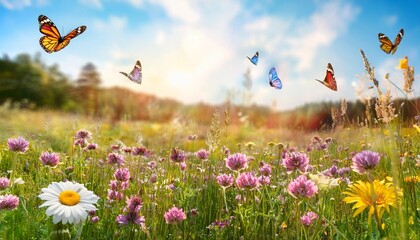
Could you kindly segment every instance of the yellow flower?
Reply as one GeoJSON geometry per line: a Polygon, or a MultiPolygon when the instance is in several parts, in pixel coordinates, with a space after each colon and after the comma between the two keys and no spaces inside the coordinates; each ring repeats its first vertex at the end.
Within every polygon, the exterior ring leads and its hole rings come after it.
{"type": "Polygon", "coordinates": [[[420,181],[420,176],[409,176],[404,178],[404,182],[406,182],[419,183],[420,181]]]}
{"type": "Polygon", "coordinates": [[[380,219],[385,210],[390,211],[390,206],[395,208],[398,202],[403,195],[402,191],[397,187],[395,192],[394,185],[390,182],[385,183],[385,181],[374,180],[373,183],[367,182],[359,181],[349,186],[343,194],[349,195],[342,200],[348,204],[355,203],[352,209],[358,209],[353,213],[353,218],[368,208],[369,209],[368,216],[368,222],[370,223],[372,215],[376,214],[380,219]]]}
{"type": "Polygon", "coordinates": [[[399,62],[399,66],[398,64],[397,68],[402,69],[407,69],[408,67],[408,58],[406,55],[406,58],[405,56],[403,60],[402,58],[399,62]]]}

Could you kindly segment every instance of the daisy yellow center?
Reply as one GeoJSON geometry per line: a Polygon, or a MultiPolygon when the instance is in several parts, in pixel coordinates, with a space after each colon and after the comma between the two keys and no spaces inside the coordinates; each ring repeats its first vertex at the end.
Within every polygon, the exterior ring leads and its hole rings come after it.
{"type": "Polygon", "coordinates": [[[76,191],[70,190],[65,190],[60,193],[59,198],[60,202],[64,205],[71,206],[78,204],[80,201],[80,196],[76,191]]]}

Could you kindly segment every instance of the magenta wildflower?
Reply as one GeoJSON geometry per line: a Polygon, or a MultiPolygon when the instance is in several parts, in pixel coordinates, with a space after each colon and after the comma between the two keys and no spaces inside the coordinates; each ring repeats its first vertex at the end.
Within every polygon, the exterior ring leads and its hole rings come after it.
{"type": "Polygon", "coordinates": [[[140,197],[136,196],[132,196],[129,198],[127,198],[126,202],[128,211],[140,211],[140,209],[143,205],[142,199],[140,197]]]}
{"type": "Polygon", "coordinates": [[[12,138],[8,139],[7,143],[9,150],[14,152],[25,153],[29,148],[29,143],[26,139],[22,137],[17,137],[19,138],[12,138]]]}
{"type": "Polygon", "coordinates": [[[59,156],[57,153],[51,152],[53,153],[47,152],[43,152],[39,158],[39,159],[42,163],[45,166],[56,167],[59,162],[60,161],[59,156]]]}
{"type": "Polygon", "coordinates": [[[132,155],[135,156],[140,156],[149,157],[153,155],[153,153],[148,149],[144,146],[140,146],[138,147],[133,147],[132,150],[132,155]]]}
{"type": "Polygon", "coordinates": [[[110,164],[111,164],[124,165],[122,164],[126,161],[125,160],[124,156],[117,153],[111,152],[113,153],[109,153],[107,157],[109,165],[110,164]]]}
{"type": "Polygon", "coordinates": [[[288,192],[293,196],[298,198],[299,197],[311,198],[312,197],[318,192],[318,188],[315,183],[311,180],[308,180],[306,176],[305,175],[301,175],[288,184],[288,192]]]}
{"type": "Polygon", "coordinates": [[[17,208],[19,204],[19,199],[18,197],[13,195],[7,194],[8,195],[0,196],[0,210],[13,210],[17,208]]]}
{"type": "Polygon", "coordinates": [[[311,211],[310,211],[305,214],[307,215],[302,216],[301,219],[302,224],[306,226],[310,226],[314,221],[314,220],[318,219],[318,215],[315,213],[311,211]]]}
{"type": "Polygon", "coordinates": [[[229,174],[230,175],[223,174],[218,176],[216,177],[218,178],[216,178],[219,185],[224,188],[230,187],[233,183],[233,177],[229,174]]]}
{"type": "Polygon", "coordinates": [[[141,225],[144,230],[145,226],[145,220],[144,216],[140,216],[139,212],[143,204],[142,200],[140,197],[136,196],[132,196],[129,198],[127,198],[126,202],[126,206],[123,211],[124,211],[124,214],[119,214],[116,219],[116,222],[121,225],[126,225],[130,223],[136,224],[137,225],[141,225]]]}
{"type": "Polygon", "coordinates": [[[198,150],[195,154],[196,157],[201,160],[207,160],[209,155],[209,152],[208,151],[204,149],[199,149],[201,150],[198,150]]]}
{"type": "Polygon", "coordinates": [[[379,153],[367,150],[361,152],[356,154],[352,159],[352,164],[351,168],[356,172],[362,174],[369,170],[373,169],[374,168],[378,165],[380,158],[380,157],[379,153]]]}
{"type": "Polygon", "coordinates": [[[74,146],[78,146],[82,148],[84,148],[88,143],[86,139],[82,138],[78,139],[76,139],[73,144],[74,146]]]}
{"type": "Polygon", "coordinates": [[[87,140],[91,139],[92,135],[92,133],[90,131],[83,129],[81,130],[80,130],[75,134],[75,138],[76,140],[79,139],[83,139],[87,140]]]}
{"type": "Polygon", "coordinates": [[[309,163],[309,159],[306,154],[297,152],[291,152],[284,155],[283,159],[282,164],[286,169],[287,173],[290,173],[296,170],[298,170],[303,173],[307,171],[308,163],[309,163]]]}
{"type": "Polygon", "coordinates": [[[85,149],[86,150],[92,151],[97,149],[98,148],[98,144],[94,143],[89,143],[85,149]]]}
{"type": "Polygon", "coordinates": [[[258,181],[259,185],[270,185],[271,181],[269,176],[265,176],[263,175],[259,177],[258,176],[258,181]]]}
{"type": "Polygon", "coordinates": [[[180,163],[184,161],[185,159],[185,155],[184,151],[181,150],[177,148],[173,148],[171,151],[170,159],[175,162],[178,163],[180,163]]]}
{"type": "Polygon", "coordinates": [[[8,188],[10,185],[10,180],[6,177],[1,177],[0,180],[0,190],[4,190],[8,188]]]}
{"type": "Polygon", "coordinates": [[[128,169],[126,168],[118,168],[120,169],[116,169],[115,173],[114,171],[114,176],[116,180],[124,182],[129,180],[130,178],[130,174],[128,169]]]}
{"type": "Polygon", "coordinates": [[[109,189],[108,188],[108,192],[107,196],[108,200],[113,201],[119,201],[123,199],[124,195],[122,192],[116,191],[109,189]]]}
{"type": "Polygon", "coordinates": [[[230,155],[226,158],[225,159],[226,165],[229,169],[233,171],[238,171],[247,168],[247,164],[248,160],[246,155],[241,153],[236,153],[231,155],[230,155]]]}
{"type": "Polygon", "coordinates": [[[253,175],[253,173],[249,172],[244,172],[239,175],[236,180],[236,183],[239,188],[246,189],[253,189],[257,187],[258,185],[258,178],[253,175]]]}
{"type": "Polygon", "coordinates": [[[132,152],[132,148],[131,147],[127,147],[125,146],[121,148],[123,149],[122,150],[123,152],[128,154],[132,152]]]}
{"type": "Polygon", "coordinates": [[[261,163],[260,166],[259,171],[261,175],[269,177],[271,175],[272,171],[271,166],[269,164],[261,163]]]}
{"type": "Polygon", "coordinates": [[[118,190],[118,185],[119,187],[118,182],[117,180],[110,180],[109,186],[111,190],[116,190],[114,191],[118,190]]]}
{"type": "Polygon", "coordinates": [[[164,217],[167,224],[176,224],[181,222],[186,219],[186,215],[183,211],[181,207],[181,209],[176,208],[178,207],[173,207],[166,212],[165,211],[164,217]]]}
{"type": "Polygon", "coordinates": [[[187,166],[185,162],[182,162],[179,164],[180,168],[181,171],[185,171],[187,167],[187,166]]]}
{"type": "Polygon", "coordinates": [[[92,217],[90,220],[92,223],[97,223],[99,221],[99,217],[97,216],[92,217]]]}

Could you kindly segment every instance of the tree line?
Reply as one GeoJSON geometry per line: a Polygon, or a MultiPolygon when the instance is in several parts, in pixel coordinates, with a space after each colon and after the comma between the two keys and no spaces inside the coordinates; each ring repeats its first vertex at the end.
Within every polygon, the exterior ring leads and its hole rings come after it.
{"type": "MultiPolygon", "coordinates": [[[[0,60],[0,104],[7,104],[11,107],[16,108],[37,110],[48,109],[84,114],[88,116],[105,118],[114,121],[118,121],[122,119],[167,122],[175,118],[187,121],[192,120],[200,124],[210,124],[212,116],[216,109],[222,110],[229,106],[229,115],[232,124],[251,124],[256,127],[276,128],[285,127],[315,130],[334,127],[334,120],[331,112],[332,108],[340,108],[340,102],[326,102],[306,104],[293,110],[280,112],[268,107],[253,105],[249,103],[241,105],[226,104],[229,100],[219,106],[202,103],[191,105],[184,105],[174,100],[168,99],[160,99],[154,96],[143,93],[138,93],[119,87],[105,88],[101,86],[102,81],[100,74],[93,63],[86,63],[75,80],[71,79],[60,71],[58,63],[48,66],[42,62],[40,53],[33,56],[27,54],[19,54],[12,60],[5,54],[0,60]]],[[[375,119],[374,100],[368,107],[359,101],[349,102],[345,117],[343,114],[342,124],[357,124],[361,122],[366,122],[366,112],[370,111],[375,119]]],[[[420,99],[416,98],[408,103],[408,100],[398,99],[393,102],[396,110],[406,122],[410,122],[418,112],[416,108],[420,103],[420,99]]]]}

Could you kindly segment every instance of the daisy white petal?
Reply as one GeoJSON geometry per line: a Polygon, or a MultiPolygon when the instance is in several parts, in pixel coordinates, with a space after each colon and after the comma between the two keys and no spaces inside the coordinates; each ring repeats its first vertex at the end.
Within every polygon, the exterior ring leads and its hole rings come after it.
{"type": "Polygon", "coordinates": [[[38,197],[41,199],[46,201],[39,207],[48,207],[46,211],[47,216],[53,216],[53,221],[55,224],[61,222],[64,224],[68,223],[72,224],[76,224],[87,219],[88,214],[87,211],[98,209],[93,205],[100,199],[93,192],[86,189],[83,184],[68,182],[53,182],[46,188],[42,188],[42,193],[38,197]]]}

